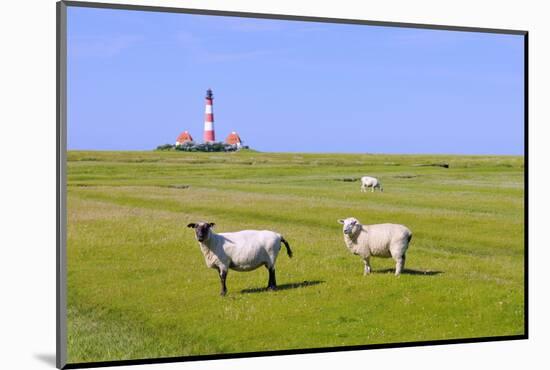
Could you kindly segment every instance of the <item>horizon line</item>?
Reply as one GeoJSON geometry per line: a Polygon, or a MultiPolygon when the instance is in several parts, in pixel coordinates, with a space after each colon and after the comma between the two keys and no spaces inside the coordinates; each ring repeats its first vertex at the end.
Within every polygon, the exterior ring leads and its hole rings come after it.
{"type": "MultiPolygon", "coordinates": [[[[521,157],[525,157],[527,153],[515,154],[483,153],[442,153],[436,152],[432,153],[426,152],[417,153],[383,152],[323,152],[277,151],[262,151],[254,149],[244,149],[243,151],[252,153],[265,154],[309,154],[314,155],[314,154],[347,155],[409,155],[427,155],[450,156],[498,156],[521,157]]],[[[172,152],[170,151],[164,151],[153,149],[124,149],[120,150],[114,149],[67,149],[67,152],[73,151],[74,152],[154,152],[172,152]]],[[[192,154],[202,153],[209,154],[216,153],[214,154],[227,153],[236,153],[240,151],[230,152],[203,152],[197,151],[192,154]]],[[[189,152],[181,151],[182,155],[189,152]]],[[[180,153],[181,152],[180,151],[172,151],[180,153]]]]}

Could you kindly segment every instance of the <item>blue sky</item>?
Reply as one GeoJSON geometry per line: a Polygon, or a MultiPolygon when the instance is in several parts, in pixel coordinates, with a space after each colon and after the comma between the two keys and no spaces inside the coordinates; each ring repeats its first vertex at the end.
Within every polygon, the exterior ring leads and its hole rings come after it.
{"type": "Polygon", "coordinates": [[[430,153],[463,154],[522,154],[524,149],[523,36],[257,19],[68,7],[68,148],[100,150],[148,150],[165,143],[173,143],[181,131],[188,130],[198,142],[202,139],[205,90],[213,88],[216,139],[221,140],[235,129],[248,146],[261,151],[283,152],[430,153]]]}

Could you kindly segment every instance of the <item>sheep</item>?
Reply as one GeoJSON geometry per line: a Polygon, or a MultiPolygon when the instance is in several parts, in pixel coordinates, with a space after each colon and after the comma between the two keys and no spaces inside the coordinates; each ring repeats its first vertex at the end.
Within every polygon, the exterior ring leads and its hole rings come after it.
{"type": "Polygon", "coordinates": [[[263,265],[268,269],[269,275],[267,290],[276,290],[275,262],[281,247],[281,242],[285,245],[288,256],[292,257],[293,253],[288,243],[281,234],[266,230],[259,231],[255,230],[246,230],[235,232],[217,234],[212,230],[215,224],[208,222],[199,222],[197,223],[190,223],[186,226],[194,229],[195,235],[205,259],[207,267],[216,269],[220,277],[221,287],[220,295],[225,296],[227,292],[226,283],[226,277],[229,269],[240,271],[251,271],[263,265]]]}
{"type": "Polygon", "coordinates": [[[373,192],[377,188],[382,192],[383,192],[383,188],[381,185],[380,181],[376,178],[369,176],[364,176],[362,177],[361,178],[361,192],[366,192],[367,188],[371,187],[372,188],[371,192],[373,192]]]}
{"type": "Polygon", "coordinates": [[[338,220],[343,226],[344,239],[346,247],[354,254],[360,256],[364,262],[364,275],[368,275],[371,271],[370,262],[370,257],[382,257],[387,258],[392,257],[396,263],[395,276],[400,275],[404,268],[407,250],[412,237],[412,232],[405,225],[387,223],[383,224],[363,225],[355,218],[352,217],[338,220]]]}

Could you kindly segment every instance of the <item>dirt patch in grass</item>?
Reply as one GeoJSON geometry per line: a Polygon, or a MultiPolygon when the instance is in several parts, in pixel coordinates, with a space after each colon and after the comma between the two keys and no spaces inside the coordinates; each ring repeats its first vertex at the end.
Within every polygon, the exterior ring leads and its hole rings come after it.
{"type": "Polygon", "coordinates": [[[353,177],[345,177],[343,178],[338,178],[334,179],[335,181],[350,182],[354,182],[359,181],[359,178],[353,177]]]}

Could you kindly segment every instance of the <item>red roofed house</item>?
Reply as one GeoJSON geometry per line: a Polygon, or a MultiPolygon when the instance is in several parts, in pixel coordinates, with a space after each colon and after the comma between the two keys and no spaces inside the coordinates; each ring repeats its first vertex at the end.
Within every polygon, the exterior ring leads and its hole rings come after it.
{"type": "Polygon", "coordinates": [[[177,137],[175,146],[176,145],[180,145],[186,142],[190,142],[194,140],[193,139],[189,133],[188,131],[184,131],[177,137]]]}
{"type": "Polygon", "coordinates": [[[234,131],[230,134],[228,135],[225,141],[227,144],[236,145],[238,146],[236,147],[241,147],[242,143],[242,141],[238,134],[234,131]]]}

